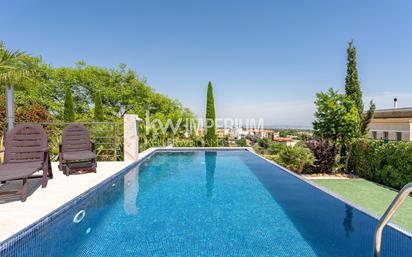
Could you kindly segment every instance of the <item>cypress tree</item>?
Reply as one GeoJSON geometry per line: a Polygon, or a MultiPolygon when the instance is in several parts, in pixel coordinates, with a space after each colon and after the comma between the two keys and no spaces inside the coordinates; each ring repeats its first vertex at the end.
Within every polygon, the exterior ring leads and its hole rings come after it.
{"type": "Polygon", "coordinates": [[[101,95],[100,93],[96,93],[94,101],[95,106],[94,111],[94,117],[96,121],[101,122],[104,120],[103,108],[101,95]]]}
{"type": "Polygon", "coordinates": [[[215,108],[214,105],[213,89],[212,84],[213,83],[209,82],[207,92],[206,116],[206,118],[205,145],[208,146],[212,147],[217,146],[216,122],[215,108]]]}
{"type": "Polygon", "coordinates": [[[366,135],[368,131],[368,125],[373,117],[375,109],[375,105],[371,100],[369,109],[365,115],[363,114],[364,108],[362,97],[361,84],[360,86],[359,76],[357,68],[356,55],[356,48],[354,45],[352,39],[349,43],[347,50],[347,74],[345,80],[345,92],[348,97],[355,103],[359,114],[361,118],[361,122],[359,125],[360,132],[362,135],[366,135]]]}
{"type": "Polygon", "coordinates": [[[64,113],[63,118],[65,122],[73,122],[75,121],[74,102],[71,89],[72,88],[68,87],[67,86],[64,101],[64,113]]]}
{"type": "Polygon", "coordinates": [[[362,93],[359,78],[357,67],[356,56],[356,48],[353,44],[353,41],[350,41],[347,50],[347,74],[345,80],[345,92],[348,97],[353,101],[357,107],[360,117],[363,113],[363,107],[364,109],[362,98],[362,93]]]}
{"type": "Polygon", "coordinates": [[[370,100],[369,109],[363,117],[362,116],[361,133],[362,135],[366,135],[368,132],[368,126],[371,120],[373,119],[375,110],[376,110],[376,106],[374,102],[370,100]]]}

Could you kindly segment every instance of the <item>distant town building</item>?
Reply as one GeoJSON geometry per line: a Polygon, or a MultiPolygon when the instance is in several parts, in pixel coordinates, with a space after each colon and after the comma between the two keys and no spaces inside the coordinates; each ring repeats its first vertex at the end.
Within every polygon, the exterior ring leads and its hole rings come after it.
{"type": "Polygon", "coordinates": [[[293,146],[299,141],[292,138],[288,137],[277,137],[273,139],[274,142],[280,144],[284,144],[284,145],[293,147],[293,146]]]}
{"type": "Polygon", "coordinates": [[[375,114],[373,119],[369,125],[369,138],[376,139],[390,140],[403,141],[412,141],[412,106],[407,108],[397,108],[376,110],[375,114]]]}
{"type": "Polygon", "coordinates": [[[234,139],[239,140],[237,139],[242,139],[249,135],[249,131],[245,129],[241,128],[235,128],[237,129],[233,129],[231,135],[234,139]]]}
{"type": "MultiPolygon", "coordinates": [[[[265,129],[253,129],[249,131],[249,133],[257,138],[267,138],[273,140],[275,136],[275,132],[273,130],[265,129]]],[[[277,134],[278,136],[278,133],[277,134]]]]}
{"type": "Polygon", "coordinates": [[[228,136],[229,136],[230,133],[230,129],[226,128],[218,128],[217,130],[217,134],[218,138],[224,138],[228,136]]]}
{"type": "MultiPolygon", "coordinates": [[[[249,142],[255,142],[259,139],[269,139],[275,143],[284,144],[288,146],[293,146],[299,141],[298,136],[294,135],[288,135],[284,137],[279,136],[280,132],[273,129],[249,129],[238,127],[234,128],[217,128],[216,132],[219,139],[227,138],[229,140],[229,144],[235,144],[236,140],[245,139],[249,142]]],[[[198,133],[200,136],[204,136],[205,130],[204,128],[199,128],[198,133]]],[[[309,136],[313,133],[311,132],[297,132],[299,133],[304,133],[309,136]]],[[[304,135],[300,134],[298,135],[304,135]]]]}

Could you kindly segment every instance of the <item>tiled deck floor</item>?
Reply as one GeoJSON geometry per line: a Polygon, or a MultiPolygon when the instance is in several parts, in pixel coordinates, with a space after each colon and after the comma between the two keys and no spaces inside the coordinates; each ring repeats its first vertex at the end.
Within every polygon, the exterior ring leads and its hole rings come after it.
{"type": "MultiPolygon", "coordinates": [[[[37,188],[27,199],[25,203],[18,200],[4,203],[0,203],[0,242],[6,239],[20,230],[24,228],[79,195],[100,182],[119,171],[131,163],[119,162],[99,162],[97,173],[92,173],[77,175],[65,176],[57,167],[57,163],[52,163],[54,179],[48,181],[47,188],[37,188]]],[[[33,180],[32,186],[40,186],[40,181],[33,180]]]]}

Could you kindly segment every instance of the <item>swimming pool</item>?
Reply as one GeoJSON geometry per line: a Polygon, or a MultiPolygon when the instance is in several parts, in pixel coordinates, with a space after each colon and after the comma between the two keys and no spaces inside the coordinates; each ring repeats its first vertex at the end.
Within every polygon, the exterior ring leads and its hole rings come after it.
{"type": "MultiPolygon", "coordinates": [[[[378,220],[302,180],[285,170],[245,150],[207,151],[168,151],[156,152],[144,160],[124,170],[3,243],[0,247],[0,256],[97,256],[101,257],[114,256],[287,256],[363,257],[372,256],[373,234],[378,220]]],[[[412,256],[412,238],[392,227],[386,227],[383,237],[382,256],[391,257],[412,256]]]]}

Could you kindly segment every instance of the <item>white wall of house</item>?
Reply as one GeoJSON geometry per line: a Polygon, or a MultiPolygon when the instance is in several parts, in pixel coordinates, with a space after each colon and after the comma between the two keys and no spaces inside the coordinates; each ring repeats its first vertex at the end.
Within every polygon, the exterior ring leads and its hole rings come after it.
{"type": "Polygon", "coordinates": [[[387,139],[392,140],[397,140],[401,139],[401,141],[412,141],[412,119],[408,118],[387,118],[383,119],[373,119],[369,126],[369,138],[384,139],[387,135],[387,139]]]}

